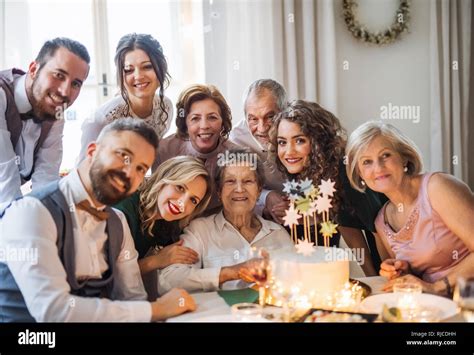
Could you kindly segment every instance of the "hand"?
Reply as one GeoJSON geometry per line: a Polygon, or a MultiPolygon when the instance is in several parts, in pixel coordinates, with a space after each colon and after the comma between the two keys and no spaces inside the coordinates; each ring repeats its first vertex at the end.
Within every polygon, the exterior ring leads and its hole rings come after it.
{"type": "Polygon", "coordinates": [[[188,311],[193,311],[197,308],[193,298],[183,289],[173,289],[155,301],[151,303],[152,309],[152,321],[160,321],[184,313],[188,311]]]}
{"type": "Polygon", "coordinates": [[[285,212],[289,206],[289,202],[287,198],[279,193],[275,191],[270,191],[266,198],[265,205],[264,214],[269,215],[276,223],[283,224],[283,217],[285,216],[285,212]]]}
{"type": "Polygon", "coordinates": [[[186,247],[182,246],[185,241],[181,240],[177,242],[167,246],[160,250],[158,252],[154,257],[158,269],[162,269],[172,264],[193,264],[199,261],[199,256],[193,249],[186,247]]]}
{"type": "Polygon", "coordinates": [[[384,277],[388,278],[390,280],[394,279],[401,276],[406,275],[410,273],[410,266],[408,262],[404,260],[392,259],[387,259],[382,262],[380,266],[381,268],[379,274],[384,277]]]}
{"type": "Polygon", "coordinates": [[[422,287],[422,291],[426,293],[437,293],[436,285],[433,283],[426,282],[415,276],[411,274],[409,274],[398,278],[390,280],[383,286],[382,290],[385,292],[392,292],[394,284],[400,282],[410,282],[420,284],[422,287]]]}

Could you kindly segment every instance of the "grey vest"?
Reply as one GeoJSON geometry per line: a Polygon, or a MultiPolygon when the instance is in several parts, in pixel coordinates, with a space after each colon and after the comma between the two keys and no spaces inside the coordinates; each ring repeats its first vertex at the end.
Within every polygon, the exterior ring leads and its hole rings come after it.
{"type": "MultiPolygon", "coordinates": [[[[39,199],[48,210],[53,218],[57,228],[57,243],[58,253],[67,275],[67,281],[71,288],[70,293],[74,295],[85,297],[104,297],[112,300],[112,292],[114,281],[115,265],[121,249],[123,238],[123,230],[121,220],[110,207],[105,208],[110,215],[106,224],[106,232],[108,236],[106,247],[106,253],[109,269],[103,274],[101,279],[79,282],[75,276],[75,254],[72,222],[69,207],[59,188],[57,180],[28,195],[39,199]]],[[[35,322],[29,311],[19,288],[6,263],[0,263],[0,322],[35,322]]],[[[28,221],[19,221],[19,223],[28,223],[28,221]]]]}
{"type": "MultiPolygon", "coordinates": [[[[6,95],[7,105],[5,115],[8,130],[10,133],[10,139],[14,150],[21,134],[23,124],[22,121],[31,117],[25,114],[20,114],[14,100],[14,88],[13,83],[15,76],[25,74],[22,70],[13,68],[9,70],[0,71],[0,88],[3,89],[6,95]]],[[[41,122],[41,131],[39,139],[36,144],[34,151],[35,156],[41,147],[49,132],[52,126],[55,122],[46,120],[41,122]]],[[[29,180],[34,171],[34,162],[30,175],[26,177],[22,177],[23,183],[29,180]]],[[[32,160],[35,162],[36,159],[32,160]]]]}

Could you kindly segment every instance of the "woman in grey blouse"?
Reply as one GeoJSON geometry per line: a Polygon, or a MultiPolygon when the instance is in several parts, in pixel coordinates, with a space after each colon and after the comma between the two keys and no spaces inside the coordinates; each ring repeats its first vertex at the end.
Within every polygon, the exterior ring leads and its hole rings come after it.
{"type": "Polygon", "coordinates": [[[120,94],[111,99],[96,109],[92,116],[86,119],[82,126],[81,150],[78,160],[78,164],[85,156],[85,151],[88,144],[96,139],[104,126],[116,119],[126,117],[142,119],[154,129],[160,139],[169,129],[173,113],[172,103],[169,98],[164,96],[164,91],[169,83],[169,76],[167,63],[160,43],[149,34],[133,34],[124,35],[118,42],[115,58],[117,81],[120,90],[120,94]]]}
{"type": "Polygon", "coordinates": [[[216,187],[223,206],[223,211],[215,214],[193,220],[181,236],[185,246],[197,252],[199,259],[195,264],[173,264],[162,270],[159,276],[159,292],[163,293],[174,287],[179,287],[191,291],[213,291],[219,289],[232,289],[249,287],[247,273],[243,272],[249,265],[250,249],[263,247],[269,251],[281,248],[290,247],[292,243],[286,230],[280,225],[264,219],[260,216],[254,213],[255,204],[262,189],[264,178],[261,164],[257,154],[253,153],[246,149],[233,149],[225,152],[218,157],[216,177],[216,187]]]}

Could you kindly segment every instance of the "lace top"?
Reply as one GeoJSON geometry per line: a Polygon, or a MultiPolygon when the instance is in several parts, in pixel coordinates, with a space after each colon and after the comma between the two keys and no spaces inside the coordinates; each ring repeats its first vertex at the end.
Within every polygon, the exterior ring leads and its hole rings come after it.
{"type": "Polygon", "coordinates": [[[154,129],[160,140],[163,137],[170,127],[173,116],[173,107],[170,99],[164,96],[164,105],[166,109],[166,113],[160,107],[160,99],[159,95],[155,95],[153,103],[153,107],[151,115],[145,118],[139,118],[131,109],[128,113],[128,107],[123,98],[119,95],[106,102],[95,110],[94,114],[90,117],[84,120],[82,125],[81,150],[77,162],[78,163],[83,160],[86,154],[86,150],[89,143],[96,140],[102,128],[111,122],[119,118],[132,117],[143,120],[154,129]]]}

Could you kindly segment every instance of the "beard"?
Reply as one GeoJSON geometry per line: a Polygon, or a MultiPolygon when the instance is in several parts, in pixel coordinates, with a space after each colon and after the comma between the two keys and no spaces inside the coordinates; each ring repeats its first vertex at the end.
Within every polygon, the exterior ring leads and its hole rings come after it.
{"type": "Polygon", "coordinates": [[[131,195],[130,188],[131,182],[121,170],[106,170],[101,162],[97,158],[92,164],[89,173],[93,192],[96,199],[104,205],[113,205],[131,195]],[[111,180],[114,176],[120,179],[125,184],[123,192],[118,190],[112,185],[111,180]]]}
{"type": "MultiPolygon", "coordinates": [[[[54,113],[50,112],[51,108],[44,102],[48,96],[47,91],[42,89],[38,82],[39,78],[39,71],[36,76],[33,80],[31,87],[27,90],[28,94],[28,98],[32,106],[34,115],[37,118],[42,121],[56,121],[63,117],[64,106],[60,105],[55,107],[54,113]]],[[[64,101],[67,106],[69,103],[69,99],[60,95],[56,94],[61,97],[64,101]]]]}

